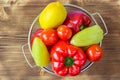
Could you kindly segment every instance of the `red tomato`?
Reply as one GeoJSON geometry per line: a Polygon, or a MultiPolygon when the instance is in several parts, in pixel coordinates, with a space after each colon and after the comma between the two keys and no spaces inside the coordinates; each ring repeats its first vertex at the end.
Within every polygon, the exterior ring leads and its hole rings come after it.
{"type": "Polygon", "coordinates": [[[53,29],[47,29],[49,30],[45,30],[41,33],[40,37],[45,44],[48,45],[52,45],[56,43],[58,39],[57,31],[53,29]]]}
{"type": "Polygon", "coordinates": [[[43,31],[42,29],[37,29],[35,33],[34,32],[34,36],[40,37],[40,36],[43,31]]]}
{"type": "Polygon", "coordinates": [[[71,38],[72,34],[72,30],[66,26],[64,25],[62,25],[57,28],[57,33],[60,39],[65,40],[67,40],[71,38]]]}
{"type": "Polygon", "coordinates": [[[30,41],[30,42],[32,46],[33,41],[35,37],[40,37],[40,36],[43,31],[42,29],[37,29],[32,37],[30,41]]]}
{"type": "Polygon", "coordinates": [[[102,49],[99,45],[93,44],[95,45],[92,45],[89,47],[88,48],[86,51],[86,55],[89,60],[93,62],[99,61],[102,57],[102,52],[103,54],[102,49]]]}

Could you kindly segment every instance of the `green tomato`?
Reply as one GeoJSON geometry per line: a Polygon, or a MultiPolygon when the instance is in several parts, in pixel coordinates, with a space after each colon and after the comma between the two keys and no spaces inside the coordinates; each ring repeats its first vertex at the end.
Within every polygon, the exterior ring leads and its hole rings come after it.
{"type": "Polygon", "coordinates": [[[37,66],[45,66],[49,64],[50,62],[50,58],[49,53],[46,46],[45,45],[42,41],[41,39],[36,37],[33,42],[32,49],[32,55],[37,66]]]}

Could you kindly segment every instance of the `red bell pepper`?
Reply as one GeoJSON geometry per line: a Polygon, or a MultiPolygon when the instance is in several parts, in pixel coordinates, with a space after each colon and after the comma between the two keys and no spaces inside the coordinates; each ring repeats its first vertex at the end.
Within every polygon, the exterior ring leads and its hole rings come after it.
{"type": "Polygon", "coordinates": [[[91,22],[91,20],[89,16],[83,12],[81,11],[68,11],[68,14],[66,19],[64,23],[64,25],[65,25],[72,29],[74,34],[78,32],[79,31],[81,31],[79,30],[89,26],[91,22]]]}
{"type": "Polygon", "coordinates": [[[60,76],[64,76],[68,74],[69,75],[74,76],[80,73],[81,69],[81,68],[86,62],[86,57],[82,49],[69,44],[69,43],[64,41],[60,41],[58,42],[52,47],[51,52],[52,64],[52,68],[57,75],[60,76]]]}

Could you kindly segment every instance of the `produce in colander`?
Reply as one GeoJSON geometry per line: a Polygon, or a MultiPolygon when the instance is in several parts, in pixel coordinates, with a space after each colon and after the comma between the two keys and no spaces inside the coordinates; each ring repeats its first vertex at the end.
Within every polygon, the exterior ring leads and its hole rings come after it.
{"type": "MultiPolygon", "coordinates": [[[[92,25],[91,22],[92,22],[90,17],[88,15],[81,11],[74,10],[70,11],[71,10],[66,11],[66,8],[59,2],[53,2],[49,4],[48,5],[44,10],[43,10],[39,16],[39,20],[40,26],[39,31],[36,31],[32,39],[31,38],[32,46],[32,54],[34,59],[37,66],[46,66],[51,62],[50,66],[52,67],[52,72],[53,70],[55,74],[59,76],[64,76],[68,75],[73,76],[77,75],[81,72],[81,68],[86,64],[86,60],[88,61],[95,62],[91,59],[95,57],[94,56],[90,56],[90,54],[96,55],[95,50],[97,51],[96,47],[91,48],[94,50],[94,51],[90,53],[89,50],[93,44],[94,45],[99,44],[100,42],[103,38],[103,31],[100,27],[99,25],[92,25]],[[86,47],[87,45],[87,49],[83,49],[82,47],[86,47]],[[42,27],[42,31],[41,29],[42,27]],[[90,26],[91,25],[93,26],[90,26]]],[[[100,58],[98,54],[98,58],[96,61],[100,60],[101,56],[100,58]]],[[[101,48],[99,45],[98,46],[101,48]]]]}

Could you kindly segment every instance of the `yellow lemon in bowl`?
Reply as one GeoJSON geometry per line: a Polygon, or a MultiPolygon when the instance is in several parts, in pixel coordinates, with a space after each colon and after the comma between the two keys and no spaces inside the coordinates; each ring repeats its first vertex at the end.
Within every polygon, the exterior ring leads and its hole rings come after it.
{"type": "Polygon", "coordinates": [[[66,18],[67,14],[67,12],[65,8],[61,2],[52,2],[50,3],[44,8],[39,17],[39,22],[42,29],[48,29],[55,28],[62,24],[66,18]]]}

